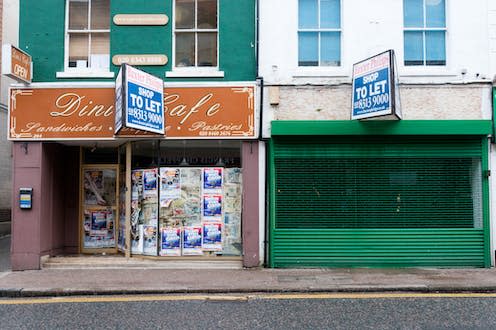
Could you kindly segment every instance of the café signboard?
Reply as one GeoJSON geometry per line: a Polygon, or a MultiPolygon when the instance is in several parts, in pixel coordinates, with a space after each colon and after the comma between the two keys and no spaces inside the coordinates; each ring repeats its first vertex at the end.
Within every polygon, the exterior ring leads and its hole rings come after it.
{"type": "Polygon", "coordinates": [[[140,26],[155,25],[166,25],[169,21],[168,16],[163,14],[118,14],[113,17],[114,24],[119,25],[136,25],[140,26]]]}
{"type": "MultiPolygon", "coordinates": [[[[112,140],[123,136],[130,137],[153,137],[165,138],[165,136],[130,128],[120,130],[118,137],[115,134],[115,88],[91,88],[87,87],[67,88],[49,88],[39,84],[31,87],[11,88],[9,106],[9,130],[8,139],[13,140],[112,140]]],[[[255,84],[241,84],[236,86],[176,86],[164,89],[163,102],[165,135],[167,139],[257,139],[255,100],[255,84]]]]}

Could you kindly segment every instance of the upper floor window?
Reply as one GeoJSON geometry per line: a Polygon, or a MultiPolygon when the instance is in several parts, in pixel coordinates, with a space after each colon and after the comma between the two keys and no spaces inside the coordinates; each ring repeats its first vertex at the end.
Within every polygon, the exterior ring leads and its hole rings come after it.
{"type": "Polygon", "coordinates": [[[175,56],[175,68],[190,67],[218,67],[218,0],[175,0],[174,18],[175,56]]]}
{"type": "Polygon", "coordinates": [[[340,66],[341,62],[341,25],[340,0],[299,0],[298,5],[298,66],[340,66]]]}
{"type": "Polygon", "coordinates": [[[446,15],[445,0],[403,0],[404,18],[404,64],[407,66],[423,65],[424,66],[442,66],[446,65],[446,15]]]}
{"type": "Polygon", "coordinates": [[[108,71],[110,60],[110,0],[67,0],[66,31],[65,69],[77,71],[108,71]]]}

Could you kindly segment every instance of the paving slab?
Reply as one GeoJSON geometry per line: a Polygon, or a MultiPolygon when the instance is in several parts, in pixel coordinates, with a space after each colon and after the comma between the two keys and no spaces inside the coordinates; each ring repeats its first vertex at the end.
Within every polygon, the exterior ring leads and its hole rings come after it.
{"type": "Polygon", "coordinates": [[[496,292],[496,269],[430,269],[425,268],[391,269],[369,269],[365,268],[349,269],[267,269],[263,268],[247,269],[110,269],[48,269],[0,273],[0,296],[9,297],[84,295],[139,294],[217,293],[310,292],[389,292],[393,291],[426,292],[496,292]]]}

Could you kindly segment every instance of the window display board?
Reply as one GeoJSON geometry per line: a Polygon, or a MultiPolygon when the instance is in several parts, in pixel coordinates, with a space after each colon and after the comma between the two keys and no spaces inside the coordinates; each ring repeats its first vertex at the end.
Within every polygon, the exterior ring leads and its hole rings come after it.
{"type": "Polygon", "coordinates": [[[241,209],[242,193],[241,168],[208,167],[203,168],[183,167],[164,167],[160,168],[132,170],[131,239],[131,253],[136,254],[168,256],[211,255],[241,256],[241,209]]]}
{"type": "Polygon", "coordinates": [[[82,242],[81,247],[83,252],[100,252],[100,250],[108,250],[115,253],[116,247],[116,224],[118,220],[117,195],[117,167],[110,165],[104,165],[95,167],[86,166],[82,168],[82,217],[81,236],[82,242]]]}

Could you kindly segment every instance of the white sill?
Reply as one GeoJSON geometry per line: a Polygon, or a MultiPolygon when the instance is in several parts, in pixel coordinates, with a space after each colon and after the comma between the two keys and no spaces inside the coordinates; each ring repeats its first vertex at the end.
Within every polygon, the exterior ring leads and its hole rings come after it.
{"type": "Polygon", "coordinates": [[[318,77],[349,77],[350,75],[349,70],[347,70],[342,67],[304,67],[300,67],[296,69],[292,72],[293,78],[306,78],[311,77],[309,78],[318,77]]]}
{"type": "Polygon", "coordinates": [[[172,78],[183,78],[206,77],[223,78],[224,76],[224,71],[215,70],[195,69],[186,69],[184,70],[178,70],[168,71],[165,73],[165,77],[172,78]]]}
{"type": "Polygon", "coordinates": [[[437,67],[415,66],[410,66],[406,67],[402,65],[399,69],[399,76],[402,77],[454,77],[458,76],[458,73],[445,67],[441,66],[437,67]]]}
{"type": "Polygon", "coordinates": [[[56,78],[114,78],[114,72],[106,71],[65,71],[61,72],[56,72],[56,78]]]}

